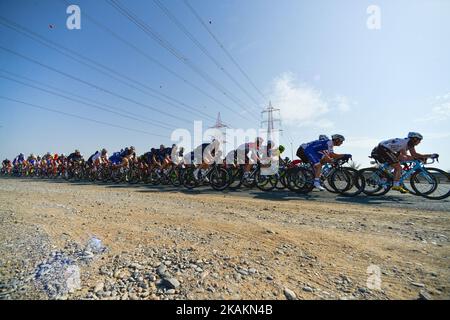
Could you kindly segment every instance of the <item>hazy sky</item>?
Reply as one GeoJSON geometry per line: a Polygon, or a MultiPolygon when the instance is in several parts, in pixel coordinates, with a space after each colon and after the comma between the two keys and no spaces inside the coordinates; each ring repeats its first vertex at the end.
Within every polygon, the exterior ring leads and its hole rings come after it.
{"type": "Polygon", "coordinates": [[[320,134],[342,133],[348,140],[336,151],[353,154],[356,161],[366,165],[371,150],[380,140],[405,136],[410,131],[420,131],[425,137],[417,151],[441,153],[441,168],[450,169],[450,152],[448,148],[450,136],[450,36],[450,0],[383,1],[349,0],[345,1],[255,0],[189,0],[190,4],[263,94],[265,99],[239,71],[195,17],[182,0],[159,0],[206,50],[211,59],[152,1],[119,1],[156,32],[163,43],[176,49],[172,54],[151,37],[122,15],[108,1],[73,1],[81,10],[81,30],[67,30],[66,2],[58,0],[36,1],[1,0],[0,5],[0,147],[0,158],[12,158],[19,153],[69,152],[78,147],[87,156],[103,146],[111,152],[133,144],[141,153],[161,143],[169,144],[170,132],[177,127],[192,130],[194,120],[203,120],[206,127],[212,125],[217,112],[221,112],[223,121],[234,128],[259,128],[261,117],[260,111],[271,99],[274,106],[281,109],[283,131],[282,142],[291,154],[290,141],[296,149],[299,144],[315,139],[320,134]],[[58,45],[70,49],[75,58],[80,54],[95,65],[86,66],[7,27],[11,22],[58,45]],[[380,29],[369,29],[367,7],[377,5],[380,10],[380,29]],[[5,97],[79,116],[83,119],[53,113],[1,98],[5,97]],[[11,79],[77,99],[73,101],[15,82],[11,79]],[[125,44],[90,20],[88,15],[131,44],[125,44]],[[14,51],[39,63],[34,63],[5,50],[14,51]],[[120,128],[92,122],[87,119],[125,127],[120,128]],[[165,102],[154,98],[159,93],[166,95],[165,102]],[[82,104],[80,97],[88,98],[91,105],[82,104]],[[199,70],[204,76],[199,76],[192,68],[199,70]],[[115,114],[104,111],[112,107],[115,114]],[[102,66],[111,72],[106,74],[102,66]]]}

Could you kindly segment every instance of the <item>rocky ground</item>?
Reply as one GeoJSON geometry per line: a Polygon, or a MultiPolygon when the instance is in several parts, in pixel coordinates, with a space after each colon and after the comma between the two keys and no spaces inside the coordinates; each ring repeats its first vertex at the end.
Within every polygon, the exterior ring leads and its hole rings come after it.
{"type": "Polygon", "coordinates": [[[0,299],[284,299],[450,299],[449,245],[450,229],[449,211],[422,211],[410,209],[300,200],[278,201],[238,197],[224,194],[192,194],[173,191],[161,192],[151,189],[14,179],[0,179],[0,299]]]}

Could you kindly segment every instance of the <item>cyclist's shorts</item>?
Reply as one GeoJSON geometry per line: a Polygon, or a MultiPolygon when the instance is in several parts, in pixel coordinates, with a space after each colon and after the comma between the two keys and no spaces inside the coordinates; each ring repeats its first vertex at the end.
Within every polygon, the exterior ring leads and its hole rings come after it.
{"type": "Polygon", "coordinates": [[[383,146],[380,145],[373,149],[371,156],[376,160],[381,163],[393,164],[399,162],[398,155],[398,154],[394,152],[383,146]]]}
{"type": "Polygon", "coordinates": [[[299,157],[302,162],[307,163],[309,162],[309,160],[305,153],[305,149],[304,151],[303,147],[300,147],[298,148],[296,153],[297,157],[299,157]]]}
{"type": "Polygon", "coordinates": [[[315,165],[319,163],[323,156],[324,155],[320,153],[312,148],[308,148],[308,146],[304,151],[305,155],[307,159],[311,164],[315,165]]]}

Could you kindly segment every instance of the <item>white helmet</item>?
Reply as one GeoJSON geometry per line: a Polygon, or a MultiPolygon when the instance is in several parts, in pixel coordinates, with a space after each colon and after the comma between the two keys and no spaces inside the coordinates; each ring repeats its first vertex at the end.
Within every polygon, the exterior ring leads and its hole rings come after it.
{"type": "Polygon", "coordinates": [[[408,134],[408,138],[417,138],[421,140],[423,139],[423,137],[420,133],[414,132],[409,132],[408,134]]]}
{"type": "Polygon", "coordinates": [[[343,135],[338,134],[334,134],[333,136],[332,134],[332,140],[338,140],[345,141],[345,139],[343,135]]]}

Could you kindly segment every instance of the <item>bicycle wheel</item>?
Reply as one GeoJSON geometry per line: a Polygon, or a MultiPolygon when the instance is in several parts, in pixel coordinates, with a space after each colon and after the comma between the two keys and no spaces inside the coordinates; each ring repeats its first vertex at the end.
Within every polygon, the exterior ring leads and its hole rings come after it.
{"type": "Polygon", "coordinates": [[[333,187],[331,179],[333,174],[337,176],[336,177],[335,179],[340,180],[346,180],[348,179],[343,172],[337,169],[333,169],[333,171],[326,177],[322,176],[321,179],[321,183],[325,189],[329,192],[334,193],[338,193],[338,190],[334,187],[333,187]],[[344,175],[344,177],[341,177],[341,175],[344,175]]]}
{"type": "Polygon", "coordinates": [[[289,168],[286,173],[286,179],[285,177],[286,183],[286,185],[289,190],[293,192],[297,192],[299,188],[296,184],[295,182],[297,171],[298,173],[299,169],[298,167],[292,167],[294,168],[289,168]]]}
{"type": "Polygon", "coordinates": [[[188,189],[192,189],[198,186],[199,185],[198,181],[194,176],[195,167],[193,167],[185,170],[182,178],[183,182],[183,186],[187,188],[188,189]]]}
{"type": "Polygon", "coordinates": [[[442,170],[435,168],[425,168],[426,171],[419,171],[415,173],[411,176],[411,185],[414,190],[420,195],[428,199],[435,200],[441,200],[449,197],[450,193],[450,175],[446,172],[442,170]]]}
{"type": "Polygon", "coordinates": [[[181,181],[182,169],[178,168],[175,168],[170,171],[169,176],[170,183],[174,186],[177,187],[181,185],[181,181]]]}
{"type": "Polygon", "coordinates": [[[231,167],[227,169],[229,173],[230,178],[230,182],[228,186],[228,188],[232,190],[236,190],[241,187],[242,184],[243,170],[242,168],[231,168],[231,167]]]}
{"type": "Polygon", "coordinates": [[[334,172],[330,178],[332,187],[339,192],[340,195],[351,197],[359,195],[364,190],[365,186],[365,179],[358,170],[351,168],[347,167],[343,167],[342,170],[338,170],[334,172]],[[342,171],[345,175],[345,181],[336,179],[334,174],[340,172],[338,171],[342,171]]]}
{"type": "Polygon", "coordinates": [[[286,169],[282,169],[282,171],[280,171],[280,173],[277,180],[278,180],[276,185],[275,188],[279,190],[283,190],[283,189],[287,188],[287,171],[284,170],[286,169]]]}
{"type": "Polygon", "coordinates": [[[276,186],[278,182],[278,177],[275,175],[262,175],[260,170],[259,169],[255,176],[256,184],[257,188],[263,191],[269,191],[273,190],[276,186]]]}
{"type": "Polygon", "coordinates": [[[231,180],[229,173],[226,169],[222,168],[214,168],[211,172],[209,176],[210,185],[214,190],[221,191],[227,188],[231,180]]]}
{"type": "Polygon", "coordinates": [[[385,172],[381,171],[377,168],[371,167],[372,168],[367,168],[359,170],[360,173],[365,180],[365,184],[363,192],[369,196],[380,196],[385,194],[391,189],[392,185],[392,180],[385,172]]]}
{"type": "Polygon", "coordinates": [[[293,191],[303,194],[308,193],[312,191],[314,187],[314,175],[312,171],[312,170],[306,168],[300,167],[296,170],[291,173],[290,178],[289,184],[290,184],[293,191]]]}

